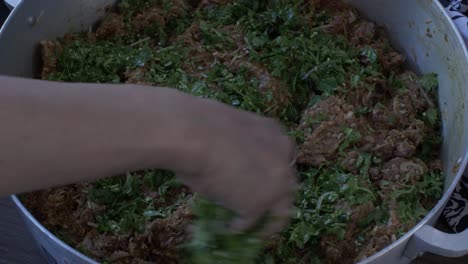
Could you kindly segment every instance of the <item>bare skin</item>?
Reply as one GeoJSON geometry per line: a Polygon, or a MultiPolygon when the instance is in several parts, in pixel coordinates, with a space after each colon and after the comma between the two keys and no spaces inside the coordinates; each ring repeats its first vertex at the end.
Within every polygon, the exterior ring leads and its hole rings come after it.
{"type": "Polygon", "coordinates": [[[63,83],[0,76],[0,171],[1,177],[0,196],[90,180],[116,175],[124,172],[148,168],[173,169],[181,180],[195,191],[237,212],[239,217],[233,224],[233,230],[242,230],[249,227],[268,211],[278,219],[264,230],[265,234],[270,234],[281,229],[288,220],[296,183],[294,170],[291,166],[294,146],[279,124],[272,120],[213,101],[189,96],[173,89],[135,85],[123,85],[63,83]]]}

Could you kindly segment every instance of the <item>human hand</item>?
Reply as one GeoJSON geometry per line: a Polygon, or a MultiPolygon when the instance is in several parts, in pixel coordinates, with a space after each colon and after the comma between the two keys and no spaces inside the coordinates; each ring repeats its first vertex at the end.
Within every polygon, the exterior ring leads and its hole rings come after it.
{"type": "Polygon", "coordinates": [[[233,211],[238,214],[238,218],[233,221],[231,226],[234,231],[243,231],[255,225],[259,219],[267,213],[274,219],[260,232],[264,235],[269,235],[279,230],[287,224],[293,202],[296,180],[294,166],[294,143],[276,121],[251,113],[239,110],[214,101],[205,100],[196,111],[192,112],[193,122],[190,140],[198,140],[198,144],[188,144],[197,147],[189,151],[191,158],[189,162],[184,165],[185,171],[178,173],[179,178],[193,190],[233,211]]]}

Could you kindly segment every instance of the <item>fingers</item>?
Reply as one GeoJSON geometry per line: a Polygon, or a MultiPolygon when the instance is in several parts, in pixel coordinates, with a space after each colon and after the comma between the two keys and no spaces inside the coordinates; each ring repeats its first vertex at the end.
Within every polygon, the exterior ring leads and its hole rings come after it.
{"type": "Polygon", "coordinates": [[[271,235],[282,230],[289,222],[289,220],[292,215],[295,195],[294,194],[297,187],[297,182],[295,178],[295,174],[293,169],[288,168],[285,172],[282,173],[283,181],[277,182],[276,187],[270,188],[266,194],[270,197],[259,197],[251,201],[244,209],[244,214],[234,220],[230,225],[231,230],[237,233],[246,231],[250,229],[258,227],[263,228],[259,231],[259,235],[263,238],[266,238],[271,235]],[[260,201],[264,199],[265,203],[256,204],[252,202],[255,200],[260,201]],[[260,222],[265,218],[266,222],[260,222]]]}
{"type": "Polygon", "coordinates": [[[235,233],[241,233],[246,231],[250,229],[256,225],[259,218],[250,216],[251,217],[245,218],[247,217],[237,217],[231,222],[228,229],[235,233]]]}
{"type": "Polygon", "coordinates": [[[278,202],[271,210],[269,215],[273,218],[268,223],[266,227],[260,232],[260,236],[266,239],[270,236],[280,231],[285,227],[286,227],[290,220],[291,214],[292,216],[293,201],[292,197],[288,196],[278,202]]]}
{"type": "Polygon", "coordinates": [[[294,208],[295,192],[297,188],[297,181],[296,177],[295,170],[289,167],[284,174],[283,173],[285,182],[281,185],[283,190],[272,205],[269,211],[269,215],[273,218],[262,231],[260,235],[265,238],[281,230],[288,224],[294,208]]]}
{"type": "Polygon", "coordinates": [[[237,217],[230,223],[229,228],[232,232],[237,233],[241,233],[253,228],[258,225],[266,224],[259,232],[260,237],[266,239],[270,236],[276,233],[281,231],[289,222],[292,215],[293,210],[293,199],[291,195],[288,195],[283,198],[275,203],[271,209],[266,212],[268,217],[265,219],[267,220],[264,224],[258,221],[262,219],[261,215],[250,215],[247,217],[237,217]]]}

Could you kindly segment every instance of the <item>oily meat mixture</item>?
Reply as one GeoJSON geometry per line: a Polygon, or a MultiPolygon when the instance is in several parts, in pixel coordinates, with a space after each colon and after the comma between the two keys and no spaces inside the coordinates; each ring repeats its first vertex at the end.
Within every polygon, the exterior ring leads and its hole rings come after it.
{"type": "MultiPolygon", "coordinates": [[[[62,39],[41,41],[43,64],[41,78],[69,82],[99,82],[170,86],[194,95],[215,99],[239,108],[276,118],[285,124],[298,143],[297,170],[301,185],[296,202],[297,211],[288,227],[264,246],[253,263],[352,263],[364,259],[390,244],[416,224],[440,198],[442,190],[441,162],[436,158],[440,142],[439,117],[436,98],[437,80],[435,75],[419,76],[403,68],[405,57],[392,48],[381,29],[374,23],[362,19],[353,9],[339,1],[305,0],[301,1],[191,0],[124,0],[114,7],[95,30],[78,34],[67,34],[62,39]]],[[[113,263],[170,263],[191,262],[184,259],[185,249],[180,247],[189,241],[199,239],[188,231],[190,223],[201,215],[195,216],[191,209],[194,197],[188,188],[179,184],[169,171],[148,170],[96,181],[49,189],[23,195],[21,200],[41,223],[64,241],[92,258],[113,263]]]]}

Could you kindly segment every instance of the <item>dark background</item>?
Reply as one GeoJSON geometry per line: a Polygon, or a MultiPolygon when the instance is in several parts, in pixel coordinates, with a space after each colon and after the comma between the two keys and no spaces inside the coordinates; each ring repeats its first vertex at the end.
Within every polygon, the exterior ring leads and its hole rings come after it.
{"type": "Polygon", "coordinates": [[[0,28],[6,18],[9,12],[8,8],[7,8],[5,3],[2,1],[0,1],[0,28]]]}

